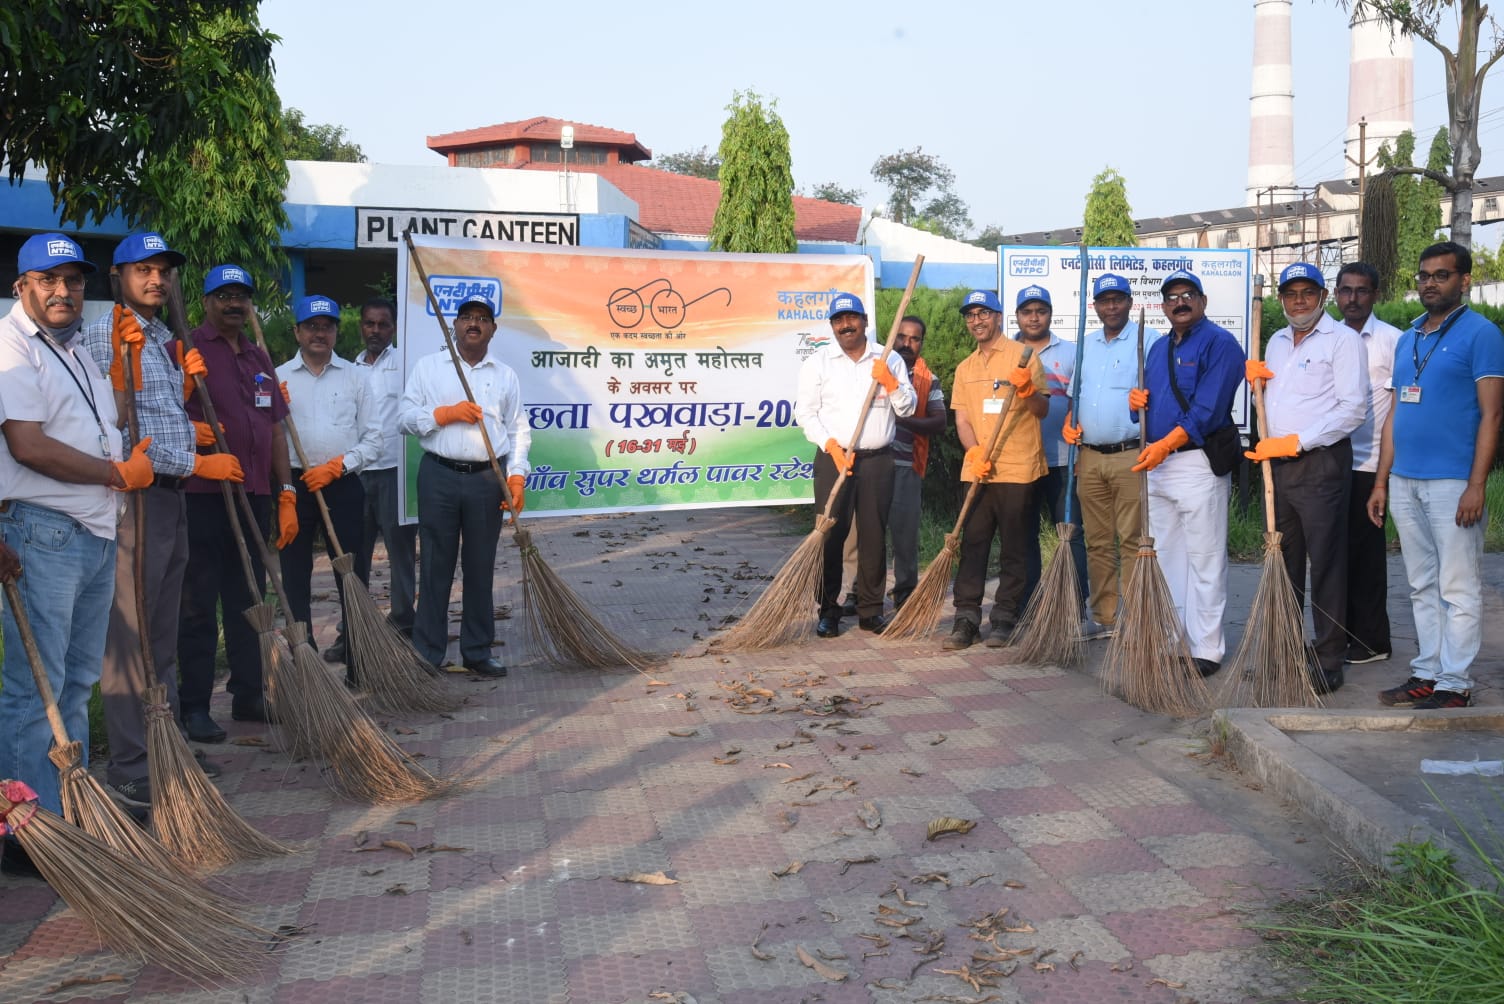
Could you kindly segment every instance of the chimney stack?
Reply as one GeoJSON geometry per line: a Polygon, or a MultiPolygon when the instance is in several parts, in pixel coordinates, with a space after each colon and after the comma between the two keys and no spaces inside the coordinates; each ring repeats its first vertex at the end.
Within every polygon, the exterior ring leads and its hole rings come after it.
{"type": "Polygon", "coordinates": [[[1247,180],[1246,205],[1257,204],[1259,193],[1269,188],[1290,189],[1295,188],[1292,67],[1291,62],[1291,26],[1292,0],[1254,0],[1254,42],[1250,121],[1249,162],[1247,180]]]}
{"type": "MultiPolygon", "coordinates": [[[[1367,118],[1366,151],[1372,168],[1380,146],[1387,142],[1392,152],[1399,134],[1413,128],[1413,38],[1392,31],[1390,23],[1375,15],[1362,20],[1356,14],[1351,24],[1348,111],[1344,172],[1346,179],[1358,178],[1359,120],[1367,118]]],[[[1417,149],[1423,153],[1429,147],[1430,137],[1416,136],[1417,149]]]]}

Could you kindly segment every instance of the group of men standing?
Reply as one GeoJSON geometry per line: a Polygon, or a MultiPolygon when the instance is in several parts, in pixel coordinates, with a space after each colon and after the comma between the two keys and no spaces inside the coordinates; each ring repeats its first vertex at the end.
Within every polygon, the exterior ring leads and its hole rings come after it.
{"type": "MultiPolygon", "coordinates": [[[[1296,262],[1281,273],[1277,291],[1288,323],[1270,338],[1266,352],[1250,360],[1234,335],[1205,316],[1208,302],[1200,277],[1186,269],[1167,275],[1159,290],[1169,332],[1142,331],[1131,321],[1132,287],[1127,277],[1109,273],[1095,279],[1092,304],[1101,327],[1086,334],[1077,371],[1073,346],[1052,334],[1049,290],[1030,285],[1016,295],[1017,338],[1003,337],[1003,306],[991,290],[970,292],[959,308],[976,349],[956,367],[952,395],[965,482],[981,486],[964,528],[954,589],[955,618],[944,649],[966,649],[982,635],[983,594],[994,539],[1001,557],[986,642],[1005,645],[1039,579],[1039,517],[1065,520],[1067,449],[1076,449],[1077,496],[1068,505],[1084,525],[1084,552],[1069,555],[1082,571],[1085,636],[1111,637],[1124,590],[1131,587],[1139,538],[1146,524],[1174,601],[1183,637],[1202,676],[1219,672],[1224,655],[1230,473],[1240,456],[1269,464],[1284,562],[1302,608],[1309,574],[1314,640],[1307,645],[1312,686],[1325,694],[1344,685],[1344,665],[1387,661],[1393,654],[1387,612],[1385,504],[1400,534],[1419,641],[1409,680],[1378,695],[1382,704],[1429,709],[1471,704],[1470,666],[1480,647],[1484,489],[1504,415],[1504,333],[1463,302],[1471,281],[1471,254],[1447,241],[1424,250],[1415,279],[1424,313],[1403,333],[1372,315],[1380,278],[1365,262],[1345,265],[1335,279],[1340,322],[1327,313],[1327,278],[1314,266],[1296,262]],[[1267,433],[1245,452],[1231,410],[1243,381],[1263,391],[1267,433]],[[1139,478],[1147,476],[1148,513],[1143,513],[1139,478]]],[[[816,504],[824,506],[841,469],[849,475],[827,539],[817,634],[839,634],[842,552],[851,526],[857,535],[856,610],[862,630],[882,631],[887,530],[897,555],[912,553],[918,524],[899,523],[890,453],[896,429],[915,420],[914,358],[887,356],[866,337],[867,315],[858,297],[841,293],[828,311],[835,341],[804,362],[795,414],[815,445],[816,504]],[[838,437],[853,427],[872,382],[878,385],[854,453],[838,437]]],[[[900,607],[915,578],[905,562],[895,558],[895,600],[900,607]]],[[[924,437],[944,432],[944,419],[924,425],[924,437]]]]}

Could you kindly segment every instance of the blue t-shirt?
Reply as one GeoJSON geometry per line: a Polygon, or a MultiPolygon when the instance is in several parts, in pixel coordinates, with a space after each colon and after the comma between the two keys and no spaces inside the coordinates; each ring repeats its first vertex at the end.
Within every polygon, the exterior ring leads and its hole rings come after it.
{"type": "Polygon", "coordinates": [[[1162,439],[1177,425],[1184,429],[1193,444],[1202,445],[1208,435],[1231,423],[1230,410],[1235,394],[1245,378],[1246,355],[1234,336],[1224,328],[1203,317],[1177,344],[1173,332],[1158,339],[1147,352],[1145,363],[1145,384],[1149,393],[1147,438],[1151,442],[1162,439]],[[1172,388],[1166,360],[1167,352],[1175,364],[1176,384],[1190,407],[1189,412],[1183,411],[1172,388]]]}
{"type": "MultiPolygon", "coordinates": [[[[1045,347],[1037,350],[1036,354],[1045,373],[1049,391],[1047,414],[1041,420],[1041,434],[1046,462],[1049,467],[1064,467],[1067,463],[1068,448],[1062,436],[1065,417],[1070,409],[1069,387],[1074,373],[1076,342],[1063,340],[1050,331],[1045,347]]],[[[1020,335],[1014,337],[1022,344],[1028,344],[1020,335]]]]}
{"type": "Polygon", "coordinates": [[[1504,336],[1496,325],[1464,304],[1451,314],[1437,331],[1428,335],[1419,331],[1427,316],[1418,317],[1397,341],[1392,381],[1396,396],[1392,418],[1393,474],[1418,480],[1467,479],[1471,473],[1481,410],[1477,401],[1476,380],[1488,377],[1504,377],[1504,336]],[[1420,386],[1420,401],[1407,402],[1405,388],[1420,386]]]}

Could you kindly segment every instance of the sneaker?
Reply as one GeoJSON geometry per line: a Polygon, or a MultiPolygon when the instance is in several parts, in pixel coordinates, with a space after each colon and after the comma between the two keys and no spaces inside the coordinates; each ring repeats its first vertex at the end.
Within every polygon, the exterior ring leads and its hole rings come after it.
{"type": "Polygon", "coordinates": [[[1365,646],[1355,644],[1349,647],[1346,655],[1345,662],[1351,665],[1360,665],[1386,661],[1391,658],[1391,652],[1387,650],[1380,652],[1373,651],[1365,646]]]}
{"type": "Polygon", "coordinates": [[[1395,707],[1410,707],[1431,697],[1435,692],[1434,681],[1411,676],[1401,686],[1379,692],[1379,700],[1385,705],[1395,707]]]}
{"type": "Polygon", "coordinates": [[[151,802],[151,793],[149,777],[141,778],[112,785],[111,786],[122,802],[131,806],[149,806],[151,802]]]}
{"type": "Polygon", "coordinates": [[[1456,692],[1441,690],[1434,690],[1428,697],[1413,704],[1413,710],[1430,710],[1460,708],[1465,708],[1472,704],[1471,691],[1456,692]]]}
{"type": "Polygon", "coordinates": [[[1115,634],[1115,626],[1101,623],[1088,617],[1082,621],[1082,638],[1087,641],[1113,638],[1115,634]]]}
{"type": "Polygon", "coordinates": [[[942,644],[943,650],[963,650],[970,647],[976,639],[979,633],[979,629],[977,625],[967,620],[957,619],[954,623],[951,633],[942,644]]]}

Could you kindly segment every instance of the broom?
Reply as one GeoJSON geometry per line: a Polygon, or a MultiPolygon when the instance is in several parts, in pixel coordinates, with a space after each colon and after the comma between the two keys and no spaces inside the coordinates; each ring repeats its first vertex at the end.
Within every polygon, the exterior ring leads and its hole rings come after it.
{"type": "Polygon", "coordinates": [[[260,966],[259,954],[280,939],[277,934],[249,924],[203,896],[201,888],[172,874],[165,874],[117,852],[107,844],[37,805],[35,793],[21,781],[0,779],[0,835],[11,831],[49,884],[109,948],[133,959],[161,966],[194,982],[247,976],[260,966]]]}
{"type": "MultiPolygon", "coordinates": [[[[1183,717],[1198,714],[1209,701],[1209,693],[1190,653],[1167,582],[1158,563],[1150,530],[1147,471],[1140,473],[1141,535],[1133,573],[1124,590],[1117,630],[1104,657],[1103,687],[1143,710],[1183,717]]],[[[1141,308],[1138,333],[1138,386],[1143,387],[1145,312],[1141,308]]],[[[1147,444],[1147,409],[1139,409],[1141,451],[1147,444]]]]}
{"type": "MultiPolygon", "coordinates": [[[[953,530],[945,536],[942,548],[926,567],[909,597],[884,630],[881,637],[888,641],[917,639],[933,633],[943,608],[966,520],[985,482],[977,479],[969,487],[953,530]]],[[[1011,409],[1016,393],[1010,392],[1003,405],[988,442],[986,451],[989,462],[995,463],[1005,434],[1005,427],[1010,433],[1017,423],[1011,409]]],[[[1026,345],[1019,360],[1019,367],[1026,367],[1034,351],[1026,345]]]]}
{"type": "MultiPolygon", "coordinates": [[[[359,680],[375,707],[388,712],[416,711],[435,712],[453,711],[460,705],[443,687],[428,664],[407,639],[380,614],[365,585],[354,573],[354,557],[341,548],[323,492],[313,491],[332,553],[331,566],[340,579],[344,613],[346,618],[351,665],[358,666],[359,680]]],[[[290,413],[283,420],[300,465],[307,471],[309,463],[290,413]]],[[[257,311],[253,307],[249,316],[257,345],[268,351],[257,311]]]]}
{"type": "MultiPolygon", "coordinates": [[[[832,514],[848,476],[847,469],[838,471],[822,513],[816,517],[814,528],[796,548],[761,596],[738,622],[711,643],[714,651],[746,651],[766,649],[808,638],[810,624],[807,612],[811,596],[817,596],[823,572],[825,540],[835,523],[832,514]]],[[[905,314],[920,274],[925,256],[917,255],[879,360],[885,362],[895,342],[898,327],[905,314]]],[[[880,384],[874,378],[869,388],[848,447],[849,453],[859,440],[880,384]]]]}
{"type": "MultiPolygon", "coordinates": [[[[641,672],[655,661],[649,654],[618,639],[542,558],[529,533],[514,515],[512,525],[522,564],[524,604],[529,633],[547,660],[557,665],[604,668],[627,665],[641,672]]],[[[449,326],[409,232],[404,235],[409,254],[437,318],[456,373],[468,401],[476,403],[449,326]]],[[[506,483],[484,422],[477,423],[492,471],[502,489],[503,507],[508,508],[506,483]]]]}
{"type": "MultiPolygon", "coordinates": [[[[330,761],[322,776],[336,792],[357,801],[382,802],[421,800],[447,792],[452,784],[425,772],[388,737],[329,674],[307,640],[306,627],[293,620],[286,593],[267,546],[259,533],[252,534],[268,578],[286,618],[285,635],[293,657],[285,658],[286,649],[262,633],[263,656],[270,648],[275,672],[268,679],[279,724],[286,729],[294,755],[321,756],[330,761]]],[[[228,452],[203,376],[197,376],[195,390],[220,450],[228,452]]],[[[191,349],[191,336],[182,320],[182,294],[178,281],[169,282],[169,295],[179,338],[191,349]]],[[[234,484],[235,496],[249,525],[258,525],[243,485],[234,484]]],[[[229,522],[241,547],[248,578],[251,570],[238,519],[229,522]]],[[[262,613],[265,623],[273,616],[268,609],[262,613]]],[[[228,495],[230,482],[221,482],[228,495]]],[[[257,592],[251,578],[252,595],[257,592]]]]}
{"type": "MultiPolygon", "coordinates": [[[[1304,614],[1298,603],[1282,554],[1282,534],[1276,530],[1272,461],[1264,460],[1261,467],[1266,528],[1262,570],[1244,632],[1216,696],[1220,707],[1278,707],[1321,706],[1321,701],[1312,684],[1305,641],[1304,614]]],[[[1255,279],[1250,346],[1253,359],[1259,358],[1262,306],[1262,276],[1255,279]]],[[[1263,380],[1255,386],[1259,439],[1268,435],[1263,380]]]]}
{"type": "MultiPolygon", "coordinates": [[[[1072,518],[1075,489],[1076,445],[1068,445],[1064,521],[1056,524],[1058,545],[1045,572],[1028,602],[1022,618],[1010,639],[1016,660],[1025,663],[1070,666],[1080,665],[1086,651],[1081,622],[1080,582],[1071,549],[1077,530],[1072,518]]],[[[1080,247],[1080,309],[1073,374],[1074,384],[1070,413],[1073,417],[1079,408],[1085,336],[1088,283],[1088,249],[1084,241],[1080,247]]]]}

